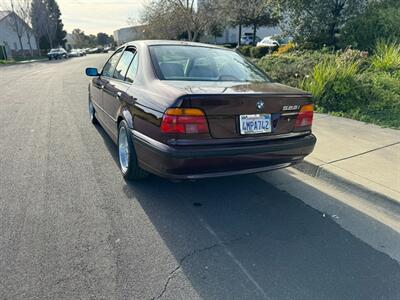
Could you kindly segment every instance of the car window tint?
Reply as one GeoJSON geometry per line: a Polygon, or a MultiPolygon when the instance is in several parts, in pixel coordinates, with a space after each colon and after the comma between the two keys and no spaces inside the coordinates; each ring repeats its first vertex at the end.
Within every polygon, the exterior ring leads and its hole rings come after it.
{"type": "Polygon", "coordinates": [[[113,77],[119,80],[124,80],[125,78],[125,76],[130,65],[134,56],[134,52],[133,51],[128,49],[123,53],[114,72],[113,77]]]}
{"type": "Polygon", "coordinates": [[[122,48],[118,50],[117,51],[108,61],[104,67],[102,72],[102,76],[111,77],[112,77],[113,74],[120,57],[122,52],[122,48]]]}
{"type": "Polygon", "coordinates": [[[128,71],[126,75],[126,79],[124,79],[128,82],[134,82],[136,75],[138,67],[138,55],[137,52],[133,59],[129,67],[128,71]]]}
{"type": "Polygon", "coordinates": [[[249,61],[234,51],[218,48],[192,46],[160,45],[150,46],[150,52],[157,75],[162,80],[199,81],[223,81],[246,82],[269,82],[270,78],[249,61]]]}

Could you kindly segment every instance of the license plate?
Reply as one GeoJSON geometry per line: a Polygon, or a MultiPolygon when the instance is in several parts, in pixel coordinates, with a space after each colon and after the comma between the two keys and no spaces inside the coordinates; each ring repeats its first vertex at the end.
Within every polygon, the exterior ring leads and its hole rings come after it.
{"type": "Polygon", "coordinates": [[[254,114],[252,115],[240,115],[240,133],[243,134],[253,134],[270,133],[271,131],[271,115],[269,114],[254,114]]]}

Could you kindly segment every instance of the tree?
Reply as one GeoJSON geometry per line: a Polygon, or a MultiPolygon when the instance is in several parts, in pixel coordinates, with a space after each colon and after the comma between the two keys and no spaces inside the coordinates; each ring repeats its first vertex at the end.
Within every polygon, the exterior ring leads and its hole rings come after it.
{"type": "Polygon", "coordinates": [[[47,0],[51,18],[55,24],[56,28],[54,38],[54,43],[58,45],[58,46],[62,46],[65,47],[65,43],[66,31],[62,30],[64,26],[61,17],[61,12],[57,3],[55,0],[47,0]]]}
{"type": "Polygon", "coordinates": [[[74,43],[77,48],[81,48],[88,47],[89,45],[88,38],[85,34],[81,29],[76,29],[72,30],[72,38],[74,41],[74,43]]]}
{"type": "MultiPolygon", "coordinates": [[[[93,35],[94,34],[87,35],[80,29],[74,29],[72,32],[72,38],[76,47],[79,48],[95,47],[98,44],[100,44],[98,40],[98,35],[102,35],[104,33],[99,33],[97,36],[93,35]]],[[[114,42],[112,41],[114,40],[107,36],[110,43],[114,42]]]]}
{"type": "Polygon", "coordinates": [[[55,46],[64,46],[66,33],[63,29],[63,24],[61,18],[61,13],[59,9],[58,5],[55,0],[32,0],[31,9],[31,18],[33,31],[35,32],[36,37],[39,41],[41,49],[52,48],[55,46]]]}
{"type": "Polygon", "coordinates": [[[7,19],[9,24],[12,29],[16,34],[18,38],[20,46],[20,49],[23,55],[23,50],[22,37],[26,30],[26,28],[20,16],[18,15],[17,10],[17,6],[14,0],[8,0],[8,2],[4,1],[2,6],[6,8],[10,13],[8,19],[7,19]]]}
{"type": "Polygon", "coordinates": [[[278,10],[276,5],[276,1],[272,0],[247,0],[249,9],[247,13],[244,17],[245,24],[253,27],[253,46],[257,45],[256,44],[256,32],[258,27],[263,26],[274,25],[278,24],[280,18],[279,14],[279,10],[278,10]]]}
{"type": "Polygon", "coordinates": [[[111,44],[111,39],[109,35],[105,33],[99,32],[97,35],[97,43],[102,46],[111,44]]]}
{"type": "MultiPolygon", "coordinates": [[[[19,1],[18,10],[18,14],[21,18],[28,26],[32,26],[31,19],[31,0],[21,0],[19,1]]],[[[31,42],[31,31],[29,30],[25,30],[26,35],[30,51],[30,55],[33,56],[33,50],[31,42]]]]}
{"type": "Polygon", "coordinates": [[[222,36],[223,32],[225,28],[224,24],[217,19],[216,21],[208,25],[207,32],[213,36],[214,38],[214,42],[216,45],[217,41],[217,37],[222,36]]]}
{"type": "Polygon", "coordinates": [[[223,0],[223,6],[224,16],[227,20],[227,23],[233,26],[239,26],[238,46],[241,44],[242,28],[245,25],[253,27],[253,43],[255,46],[257,28],[261,26],[276,25],[279,21],[279,2],[276,0],[223,0]]]}
{"type": "Polygon", "coordinates": [[[369,3],[364,13],[361,14],[350,19],[345,25],[342,31],[342,38],[341,40],[344,46],[350,45],[361,50],[372,50],[378,41],[382,39],[389,41],[399,39],[400,35],[400,2],[396,0],[384,0],[386,1],[374,2],[369,3]]]}
{"type": "Polygon", "coordinates": [[[223,3],[223,10],[227,19],[228,24],[232,25],[233,26],[239,26],[239,30],[238,43],[239,47],[241,43],[242,27],[246,22],[246,20],[248,12],[249,5],[248,4],[248,0],[225,0],[223,3]]]}
{"type": "Polygon", "coordinates": [[[283,0],[282,3],[287,14],[288,28],[289,33],[299,41],[305,43],[309,43],[315,47],[320,47],[324,45],[337,47],[339,34],[345,23],[351,18],[363,12],[368,0],[326,0],[322,1],[318,0],[283,0]]]}
{"type": "Polygon", "coordinates": [[[189,40],[196,41],[201,33],[202,33],[206,30],[208,25],[212,23],[215,19],[219,9],[221,1],[219,0],[205,0],[201,2],[196,6],[197,1],[193,0],[152,0],[145,8],[142,21],[147,24],[147,34],[151,37],[175,39],[185,31],[189,40]]]}
{"type": "Polygon", "coordinates": [[[183,24],[175,14],[175,10],[170,3],[168,3],[161,1],[153,0],[145,7],[141,22],[147,24],[146,36],[147,38],[166,39],[175,39],[185,30],[183,24]]]}

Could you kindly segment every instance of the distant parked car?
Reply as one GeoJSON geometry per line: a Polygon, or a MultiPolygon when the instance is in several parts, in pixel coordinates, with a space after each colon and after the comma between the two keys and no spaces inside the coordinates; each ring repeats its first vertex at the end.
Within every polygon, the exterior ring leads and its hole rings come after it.
{"type": "Polygon", "coordinates": [[[77,50],[80,54],[80,56],[86,56],[86,51],[83,49],[76,49],[76,52],[77,50]]]}
{"type": "Polygon", "coordinates": [[[51,49],[47,54],[49,60],[55,59],[59,59],[68,58],[69,56],[67,52],[64,48],[57,48],[55,49],[51,49]]]}
{"type": "Polygon", "coordinates": [[[282,45],[288,44],[288,43],[293,41],[293,38],[290,36],[268,36],[264,38],[258,43],[257,44],[258,47],[278,47],[282,45]]]}
{"type": "Polygon", "coordinates": [[[269,36],[264,38],[259,42],[257,43],[257,47],[279,47],[280,45],[280,43],[275,39],[271,36],[269,36]]]}
{"type": "Polygon", "coordinates": [[[68,53],[69,57],[78,57],[82,56],[81,52],[76,49],[73,49],[68,53]]]}
{"type": "Polygon", "coordinates": [[[89,49],[89,50],[88,54],[101,53],[103,52],[103,48],[99,47],[99,48],[97,47],[95,48],[93,48],[89,49]]]}
{"type": "MultiPolygon", "coordinates": [[[[251,34],[245,34],[241,39],[241,44],[244,45],[252,45],[253,43],[253,35],[251,34]]],[[[256,36],[255,41],[256,43],[260,41],[261,40],[260,38],[256,36]]]]}

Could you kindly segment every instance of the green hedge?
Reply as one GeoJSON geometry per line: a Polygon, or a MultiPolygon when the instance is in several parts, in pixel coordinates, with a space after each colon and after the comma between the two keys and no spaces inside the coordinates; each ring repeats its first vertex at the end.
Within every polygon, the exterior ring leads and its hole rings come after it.
{"type": "Polygon", "coordinates": [[[239,52],[245,56],[253,58],[261,58],[268,54],[269,54],[276,50],[278,48],[261,47],[257,47],[245,45],[243,46],[241,46],[238,48],[239,52]]]}
{"type": "Polygon", "coordinates": [[[270,53],[274,50],[268,47],[253,47],[251,48],[250,49],[250,56],[254,58],[261,58],[270,53]]]}
{"type": "Polygon", "coordinates": [[[366,58],[366,53],[350,49],[341,52],[315,51],[298,51],[280,55],[267,55],[256,61],[257,65],[278,82],[303,89],[312,93],[318,111],[352,118],[394,128],[400,128],[400,66],[399,61],[400,45],[390,43],[385,45],[379,44],[372,55],[366,58]]]}

